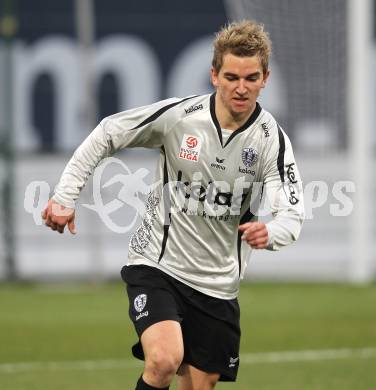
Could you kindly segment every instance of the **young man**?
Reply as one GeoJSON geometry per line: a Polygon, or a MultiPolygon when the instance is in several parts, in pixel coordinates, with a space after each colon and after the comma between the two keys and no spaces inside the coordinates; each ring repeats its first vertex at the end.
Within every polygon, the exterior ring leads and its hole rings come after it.
{"type": "Polygon", "coordinates": [[[102,159],[123,148],[140,146],[160,149],[157,177],[162,183],[148,197],[143,221],[130,240],[128,264],[122,270],[122,278],[126,282],[129,299],[129,313],[139,337],[139,342],[133,348],[133,355],[145,360],[144,370],[135,389],[168,389],[176,372],[179,390],[213,389],[218,380],[235,381],[239,363],[239,345],[240,337],[238,295],[239,283],[245,272],[246,260],[252,248],[276,250],[298,239],[303,219],[303,204],[302,187],[289,139],[272,116],[257,103],[257,99],[269,76],[268,63],[271,49],[269,38],[262,25],[247,20],[223,28],[216,36],[211,74],[212,83],[217,91],[211,95],[168,99],[151,105],[122,112],[104,119],[77,150],[68,164],[44,213],[46,225],[62,233],[66,225],[74,233],[74,205],[88,177],[102,159]],[[257,221],[255,203],[263,190],[270,200],[273,220],[266,224],[257,221]]]}

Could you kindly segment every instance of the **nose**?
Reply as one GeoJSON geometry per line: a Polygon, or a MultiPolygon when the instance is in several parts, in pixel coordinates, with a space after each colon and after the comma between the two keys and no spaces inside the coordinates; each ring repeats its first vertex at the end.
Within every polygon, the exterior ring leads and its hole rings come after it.
{"type": "Polygon", "coordinates": [[[239,79],[238,86],[237,84],[236,92],[242,95],[246,93],[245,80],[243,79],[239,79]]]}

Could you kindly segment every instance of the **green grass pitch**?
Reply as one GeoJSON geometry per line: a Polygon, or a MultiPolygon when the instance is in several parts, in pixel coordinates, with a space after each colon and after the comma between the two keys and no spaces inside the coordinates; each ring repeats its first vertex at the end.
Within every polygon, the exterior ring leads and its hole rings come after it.
{"type": "MultiPolygon", "coordinates": [[[[218,384],[217,389],[270,390],[348,390],[353,389],[366,390],[376,389],[376,284],[365,287],[323,284],[253,284],[242,284],[240,297],[242,329],[241,360],[238,381],[234,384],[218,384]],[[319,354],[313,359],[305,359],[301,351],[314,350],[319,354]],[[279,352],[275,360],[262,359],[260,353],[279,352]],[[292,361],[286,361],[286,351],[300,351],[292,361]],[[322,356],[322,350],[333,350],[334,355],[322,356]],[[350,353],[340,354],[344,348],[350,349],[350,353]],[[362,354],[363,348],[368,348],[369,354],[362,354]]],[[[131,357],[130,348],[136,337],[127,313],[128,307],[124,286],[120,283],[99,284],[52,285],[46,284],[0,285],[0,390],[132,390],[143,367],[131,357]]]]}

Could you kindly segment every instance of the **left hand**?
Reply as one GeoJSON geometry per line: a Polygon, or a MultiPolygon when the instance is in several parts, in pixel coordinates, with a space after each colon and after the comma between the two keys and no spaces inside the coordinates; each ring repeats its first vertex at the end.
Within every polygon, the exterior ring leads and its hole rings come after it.
{"type": "Polygon", "coordinates": [[[261,222],[249,222],[239,226],[239,230],[243,233],[241,239],[245,241],[254,249],[265,249],[267,246],[269,237],[268,235],[268,231],[265,224],[261,222]]]}

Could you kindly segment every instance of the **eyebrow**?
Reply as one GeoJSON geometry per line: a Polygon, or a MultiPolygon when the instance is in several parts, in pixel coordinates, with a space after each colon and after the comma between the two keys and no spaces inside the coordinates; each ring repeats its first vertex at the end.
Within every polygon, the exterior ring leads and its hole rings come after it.
{"type": "MultiPolygon", "coordinates": [[[[260,71],[256,71],[256,72],[246,75],[245,78],[251,77],[253,76],[257,76],[261,74],[261,72],[260,71]]],[[[238,77],[240,76],[231,72],[225,72],[224,75],[227,76],[238,77]]]]}

